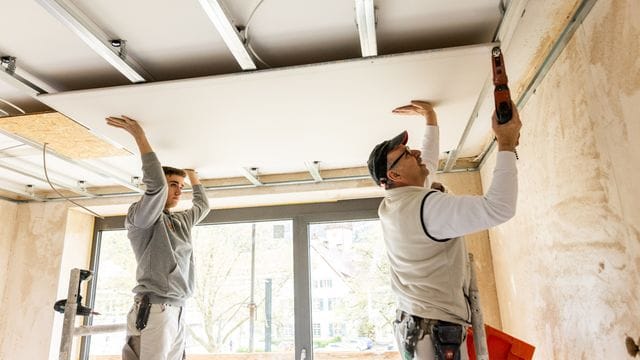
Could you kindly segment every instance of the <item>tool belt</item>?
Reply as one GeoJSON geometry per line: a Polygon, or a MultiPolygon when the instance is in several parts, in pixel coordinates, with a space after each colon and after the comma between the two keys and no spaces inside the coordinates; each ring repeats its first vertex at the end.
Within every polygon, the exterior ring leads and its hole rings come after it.
{"type": "Polygon", "coordinates": [[[150,313],[151,305],[152,305],[149,301],[149,296],[145,294],[141,298],[138,304],[138,310],[136,318],[136,330],[143,330],[147,325],[148,320],[150,313]]]}
{"type": "Polygon", "coordinates": [[[460,360],[460,346],[465,339],[463,326],[461,325],[440,320],[426,319],[416,316],[408,314],[398,309],[395,322],[402,338],[400,352],[403,360],[410,360],[414,359],[417,342],[423,339],[426,334],[430,335],[434,348],[435,355],[437,360],[460,360]]]}

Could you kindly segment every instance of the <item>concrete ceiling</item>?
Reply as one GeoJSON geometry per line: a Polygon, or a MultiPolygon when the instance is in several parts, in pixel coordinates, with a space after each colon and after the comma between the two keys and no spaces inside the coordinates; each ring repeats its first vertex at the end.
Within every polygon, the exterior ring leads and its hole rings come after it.
{"type": "MultiPolygon", "coordinates": [[[[305,161],[319,161],[320,170],[363,167],[370,148],[382,139],[402,129],[409,129],[415,139],[421,135],[423,121],[393,118],[389,110],[415,98],[435,101],[442,128],[441,151],[453,150],[459,142],[490,71],[489,48],[502,17],[500,0],[468,0],[452,2],[417,0],[375,0],[378,57],[362,58],[353,1],[337,0],[311,1],[282,0],[222,1],[231,20],[240,27],[249,26],[244,34],[256,56],[257,71],[243,71],[206,15],[198,0],[180,1],[124,1],[66,0],[110,38],[127,40],[127,56],[140,64],[153,80],[145,84],[133,84],[83,42],[75,33],[44,9],[39,0],[14,1],[0,0],[4,12],[3,27],[11,30],[0,38],[0,55],[17,57],[17,74],[47,91],[34,97],[0,80],[0,117],[49,111],[59,111],[96,134],[104,141],[121,146],[133,153],[127,156],[81,159],[58,156],[52,151],[48,166],[53,178],[71,188],[81,180],[89,187],[121,186],[133,176],[141,176],[134,143],[126,135],[104,125],[104,116],[125,114],[141,119],[161,160],[176,166],[198,167],[205,178],[242,177],[244,168],[257,167],[261,174],[306,172],[305,161]]],[[[37,192],[46,190],[48,185],[33,174],[42,174],[42,142],[7,132],[0,139],[0,188],[4,197],[23,198],[26,185],[33,185],[37,192]]],[[[459,156],[472,157],[480,153],[489,135],[488,120],[474,125],[459,156]]]]}

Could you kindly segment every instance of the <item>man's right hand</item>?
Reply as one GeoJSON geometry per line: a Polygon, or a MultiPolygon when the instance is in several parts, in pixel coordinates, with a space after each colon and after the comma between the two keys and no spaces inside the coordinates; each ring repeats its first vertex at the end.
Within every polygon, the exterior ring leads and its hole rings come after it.
{"type": "Polygon", "coordinates": [[[431,103],[425,101],[417,100],[412,100],[411,104],[403,106],[398,107],[392,110],[393,114],[406,115],[424,115],[427,125],[437,126],[437,116],[435,112],[431,103]]]}
{"type": "Polygon", "coordinates": [[[107,124],[116,127],[121,128],[130,133],[134,138],[142,136],[145,136],[144,131],[137,121],[126,116],[122,115],[121,117],[107,117],[106,120],[107,124]]]}
{"type": "Polygon", "coordinates": [[[122,128],[133,136],[139,148],[141,154],[152,152],[151,146],[149,144],[143,129],[137,121],[128,117],[124,115],[120,117],[107,117],[106,120],[107,124],[114,127],[122,128]]]}
{"type": "Polygon", "coordinates": [[[512,103],[513,113],[512,119],[508,122],[504,124],[498,124],[495,112],[492,117],[492,125],[498,144],[498,151],[514,151],[516,147],[519,143],[520,131],[522,124],[520,120],[519,114],[515,104],[512,103]]]}

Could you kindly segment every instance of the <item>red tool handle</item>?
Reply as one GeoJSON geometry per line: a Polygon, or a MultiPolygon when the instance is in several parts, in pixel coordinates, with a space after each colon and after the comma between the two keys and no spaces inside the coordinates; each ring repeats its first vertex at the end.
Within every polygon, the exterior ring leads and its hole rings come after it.
{"type": "Polygon", "coordinates": [[[494,91],[494,96],[495,106],[498,123],[503,124],[511,120],[513,115],[512,104],[510,93],[507,83],[508,83],[504,62],[501,50],[498,46],[492,49],[492,60],[494,91]]]}

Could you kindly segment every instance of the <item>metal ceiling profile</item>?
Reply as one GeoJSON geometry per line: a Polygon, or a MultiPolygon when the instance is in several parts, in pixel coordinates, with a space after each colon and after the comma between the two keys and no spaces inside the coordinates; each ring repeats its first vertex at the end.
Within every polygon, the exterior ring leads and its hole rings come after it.
{"type": "MultiPolygon", "coordinates": [[[[0,180],[0,185],[2,189],[15,194],[22,196],[31,200],[38,201],[42,202],[47,200],[34,194],[33,189],[33,185],[26,185],[24,190],[19,189],[5,181],[0,180]]],[[[9,199],[2,197],[5,200],[15,202],[17,201],[13,199],[9,199]]]]}
{"type": "Polygon", "coordinates": [[[32,171],[25,169],[20,169],[13,166],[0,162],[0,168],[2,168],[21,175],[43,182],[49,182],[50,186],[55,186],[64,190],[67,190],[79,195],[85,196],[91,198],[96,196],[88,192],[87,191],[75,186],[73,186],[56,181],[49,181],[38,174],[32,171]]]}
{"type": "MultiPolygon", "coordinates": [[[[123,179],[107,170],[103,167],[97,167],[92,165],[85,161],[72,159],[66,156],[57,153],[49,149],[46,149],[46,153],[66,162],[80,167],[101,177],[114,181],[116,184],[132,190],[136,193],[144,193],[142,189],[131,182],[123,179]]],[[[44,146],[28,139],[3,131],[2,133],[6,136],[28,146],[32,147],[40,152],[44,152],[45,150],[44,146]]]]}
{"type": "Polygon", "coordinates": [[[319,161],[313,161],[309,162],[309,161],[304,163],[315,182],[320,182],[324,181],[319,171],[319,161]]]}
{"type": "Polygon", "coordinates": [[[0,60],[0,80],[10,85],[23,93],[33,97],[37,96],[37,95],[46,93],[46,91],[23,77],[16,73],[16,58],[12,56],[3,56],[0,60]]]}
{"type": "Polygon", "coordinates": [[[112,39],[103,31],[87,16],[72,3],[66,0],[36,0],[42,7],[79,37],[97,54],[105,60],[133,83],[138,83],[152,80],[152,77],[136,61],[126,54],[126,41],[119,39],[112,39]],[[113,48],[118,48],[117,53],[113,48]]]}
{"type": "MultiPolygon", "coordinates": [[[[489,94],[493,89],[492,74],[489,73],[477,98],[476,102],[456,148],[449,152],[447,159],[443,168],[443,172],[451,172],[456,163],[465,144],[469,134],[478,116],[481,106],[483,105],[489,94]]],[[[518,24],[518,20],[520,17],[515,15],[523,12],[526,6],[527,0],[520,1],[508,1],[508,4],[501,0],[501,7],[502,17],[495,34],[494,39],[501,47],[506,48],[518,24]]]]}
{"type": "Polygon", "coordinates": [[[245,178],[249,180],[252,184],[256,186],[260,186],[264,185],[258,178],[258,168],[254,167],[250,168],[243,167],[241,169],[245,178]]]}
{"type": "Polygon", "coordinates": [[[211,21],[221,36],[223,40],[242,69],[243,70],[255,70],[257,67],[243,39],[224,6],[219,0],[199,0],[200,4],[211,21]]]}
{"type": "MultiPolygon", "coordinates": [[[[527,101],[545,76],[555,61],[560,55],[579,26],[589,13],[595,4],[597,0],[582,0],[569,21],[566,25],[541,62],[530,81],[526,85],[525,89],[514,102],[519,110],[523,109],[527,101]]],[[[527,0],[521,1],[510,1],[496,34],[495,41],[501,41],[501,47],[506,48],[517,26],[517,20],[512,20],[511,19],[519,19],[514,14],[523,13],[527,3],[527,0]],[[503,19],[510,19],[510,23],[505,24],[503,19]]],[[[478,98],[478,100],[456,149],[450,152],[443,171],[450,172],[454,165],[459,155],[459,151],[463,148],[469,131],[478,115],[478,110],[480,105],[493,86],[490,74],[478,98]]],[[[477,157],[479,160],[478,168],[482,167],[488,155],[494,148],[497,142],[494,137],[485,147],[477,157]]]]}
{"type": "Polygon", "coordinates": [[[362,56],[363,57],[378,56],[376,33],[376,11],[374,3],[374,0],[355,0],[355,8],[356,22],[359,34],[362,56]]]}

